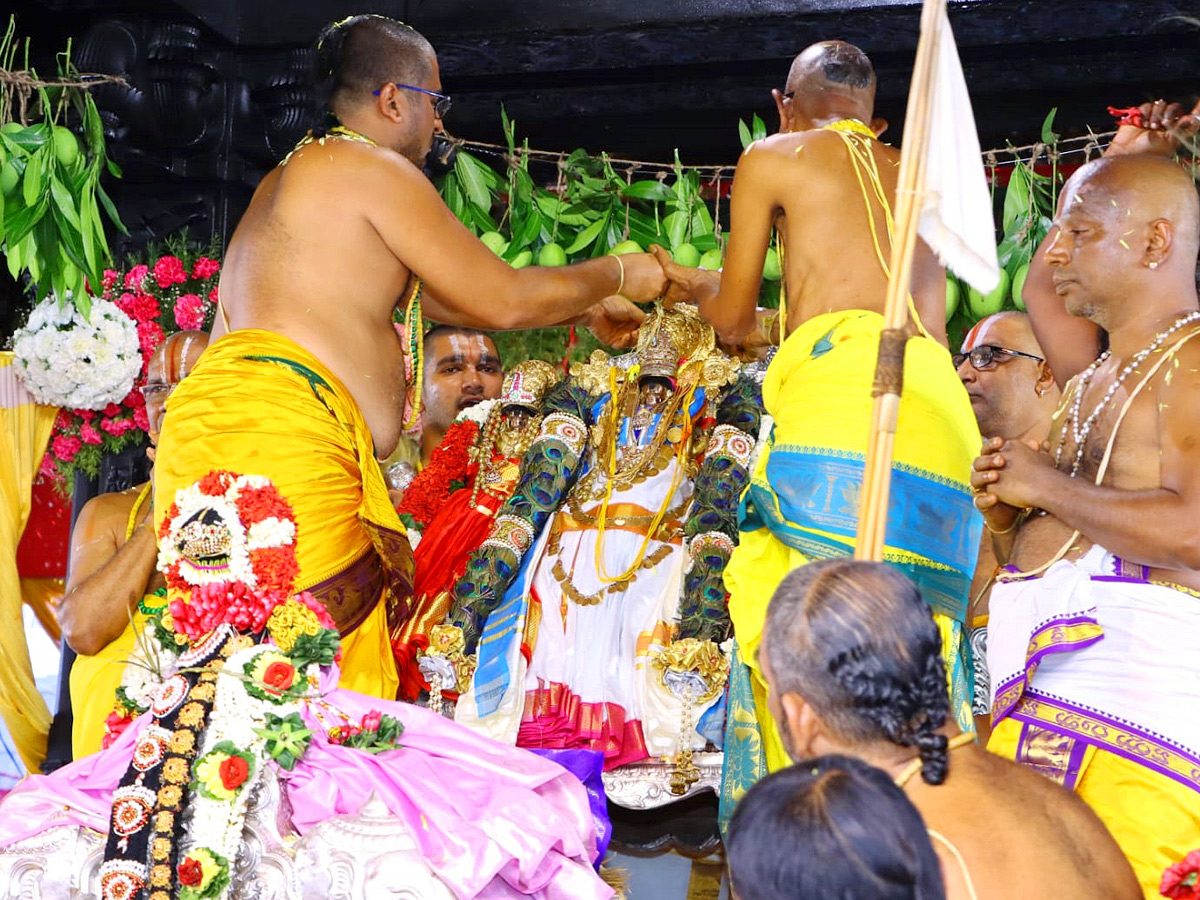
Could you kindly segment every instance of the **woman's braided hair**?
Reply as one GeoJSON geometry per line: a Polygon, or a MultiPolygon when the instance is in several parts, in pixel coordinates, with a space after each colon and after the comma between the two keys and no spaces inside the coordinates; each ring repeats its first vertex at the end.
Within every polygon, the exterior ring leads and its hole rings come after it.
{"type": "Polygon", "coordinates": [[[839,559],[808,564],[788,574],[777,590],[769,607],[764,635],[778,692],[800,694],[838,736],[852,743],[883,740],[916,749],[922,762],[921,776],[930,785],[944,782],[948,767],[947,739],[939,732],[950,712],[939,630],[913,582],[889,564],[839,559]]]}

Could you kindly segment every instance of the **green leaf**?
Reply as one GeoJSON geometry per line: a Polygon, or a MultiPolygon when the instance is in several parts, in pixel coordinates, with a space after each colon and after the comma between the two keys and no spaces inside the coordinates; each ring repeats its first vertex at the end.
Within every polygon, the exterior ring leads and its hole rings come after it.
{"type": "Polygon", "coordinates": [[[767,134],[765,122],[755,113],[752,122],[752,133],[754,140],[759,140],[765,138],[767,134]]]}
{"type": "Polygon", "coordinates": [[[672,250],[684,242],[689,222],[689,218],[685,212],[675,211],[666,216],[663,223],[666,236],[672,250]]]}
{"type": "Polygon", "coordinates": [[[739,138],[743,149],[746,148],[754,141],[749,128],[744,121],[739,119],[738,126],[739,138]]]}
{"type": "Polygon", "coordinates": [[[515,151],[515,125],[510,120],[502,103],[501,111],[502,128],[507,142],[508,150],[510,156],[514,155],[515,151]]]}
{"type": "Polygon", "coordinates": [[[1006,190],[1002,218],[1003,230],[1005,234],[1013,233],[1014,229],[1028,215],[1030,202],[1028,173],[1024,164],[1018,162],[1014,167],[1006,190]]]}
{"type": "Polygon", "coordinates": [[[34,205],[22,207],[6,221],[6,242],[10,245],[22,241],[34,228],[45,214],[49,205],[49,198],[43,193],[34,205]]]}
{"type": "Polygon", "coordinates": [[[94,101],[89,92],[84,92],[84,128],[88,143],[89,151],[98,157],[105,152],[105,141],[102,121],[94,101]]]}
{"type": "Polygon", "coordinates": [[[568,256],[578,253],[590,246],[607,226],[609,217],[606,215],[582,230],[576,237],[573,243],[564,250],[568,256]]]}
{"type": "Polygon", "coordinates": [[[558,221],[561,225],[574,227],[586,225],[592,220],[583,211],[572,211],[576,209],[555,195],[538,191],[534,194],[534,200],[541,212],[552,221],[558,221]]]}
{"type": "Polygon", "coordinates": [[[56,208],[77,235],[81,232],[81,224],[79,215],[75,207],[74,200],[67,187],[62,184],[56,176],[53,166],[49,175],[50,192],[56,208]]]}
{"type": "Polygon", "coordinates": [[[28,153],[32,153],[38,150],[48,142],[48,129],[39,128],[34,126],[30,126],[5,136],[11,144],[15,145],[28,153]]]}
{"type": "Polygon", "coordinates": [[[129,232],[121,221],[119,216],[115,207],[102,185],[97,182],[96,187],[96,195],[109,219],[122,234],[128,236],[129,232]]]}
{"type": "Polygon", "coordinates": [[[22,181],[22,197],[27,207],[34,206],[40,196],[44,195],[47,161],[47,153],[43,150],[39,150],[27,163],[22,181]]]}
{"type": "Polygon", "coordinates": [[[530,207],[525,216],[519,220],[513,227],[509,249],[514,255],[528,246],[540,234],[543,224],[543,220],[536,208],[530,207]]]}
{"type": "Polygon", "coordinates": [[[1041,132],[1041,139],[1043,143],[1052,144],[1056,143],[1059,139],[1060,135],[1053,131],[1053,122],[1057,111],[1057,107],[1050,110],[1042,125],[1041,132]]]}
{"type": "Polygon", "coordinates": [[[673,195],[672,189],[662,182],[655,180],[640,180],[624,186],[620,192],[621,199],[636,199],[660,202],[670,199],[673,195]]]}
{"type": "Polygon", "coordinates": [[[483,210],[490,211],[491,205],[491,195],[478,169],[480,165],[468,154],[460,151],[456,156],[455,171],[470,203],[483,210]]]}

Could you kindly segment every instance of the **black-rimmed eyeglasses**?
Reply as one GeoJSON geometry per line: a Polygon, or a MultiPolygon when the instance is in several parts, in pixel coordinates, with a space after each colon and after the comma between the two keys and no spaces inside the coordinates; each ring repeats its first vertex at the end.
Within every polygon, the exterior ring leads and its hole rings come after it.
{"type": "MultiPolygon", "coordinates": [[[[431,96],[434,100],[433,105],[435,116],[440,119],[446,118],[452,104],[452,98],[448,95],[435,91],[416,86],[398,83],[393,83],[395,87],[422,93],[431,96]]],[[[383,88],[372,91],[373,95],[379,96],[383,88]]]]}
{"type": "Polygon", "coordinates": [[[1027,353],[989,344],[982,344],[972,348],[969,352],[953,354],[952,359],[955,369],[960,368],[964,361],[969,359],[973,367],[977,370],[988,370],[994,368],[996,364],[1008,357],[1018,357],[1041,362],[1045,362],[1043,358],[1027,353]]]}

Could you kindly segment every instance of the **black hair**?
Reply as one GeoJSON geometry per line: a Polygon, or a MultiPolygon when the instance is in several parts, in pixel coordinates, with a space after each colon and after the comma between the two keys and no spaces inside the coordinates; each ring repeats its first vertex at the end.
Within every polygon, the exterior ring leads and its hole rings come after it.
{"type": "Polygon", "coordinates": [[[381,15],[363,13],[325,26],[314,44],[314,67],[315,97],[320,115],[328,117],[335,115],[340,104],[357,99],[366,101],[373,91],[390,82],[419,85],[430,76],[434,51],[429,41],[411,26],[381,15]]]}
{"type": "Polygon", "coordinates": [[[755,784],[739,802],[729,828],[726,847],[732,889],[739,900],[839,900],[868,897],[872,900],[944,900],[945,895],[939,862],[919,812],[886,773],[856,759],[832,755],[806,761],[772,774],[755,784]]]}
{"type": "Polygon", "coordinates": [[[828,81],[858,90],[870,88],[874,81],[875,76],[872,64],[864,52],[854,45],[840,41],[833,41],[826,45],[820,61],[822,73],[828,81]]]}
{"type": "Polygon", "coordinates": [[[840,738],[855,744],[884,740],[917,749],[922,763],[921,777],[930,785],[944,782],[948,767],[947,739],[938,732],[949,715],[949,698],[938,627],[914,583],[891,564],[838,559],[808,563],[786,576],[770,601],[763,635],[777,692],[799,694],[840,738]]]}

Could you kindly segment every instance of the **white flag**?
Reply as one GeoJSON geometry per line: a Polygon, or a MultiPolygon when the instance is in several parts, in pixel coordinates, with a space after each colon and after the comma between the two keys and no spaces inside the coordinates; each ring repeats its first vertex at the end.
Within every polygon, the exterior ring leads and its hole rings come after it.
{"type": "Polygon", "coordinates": [[[943,265],[983,293],[992,290],[999,282],[992,204],[983,166],[977,130],[961,64],[946,11],[943,4],[938,19],[938,35],[932,62],[932,92],[924,171],[925,184],[917,232],[934,251],[943,265]]]}

